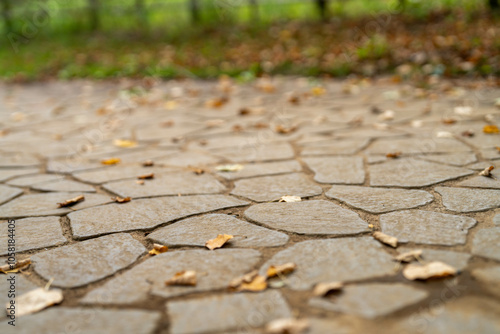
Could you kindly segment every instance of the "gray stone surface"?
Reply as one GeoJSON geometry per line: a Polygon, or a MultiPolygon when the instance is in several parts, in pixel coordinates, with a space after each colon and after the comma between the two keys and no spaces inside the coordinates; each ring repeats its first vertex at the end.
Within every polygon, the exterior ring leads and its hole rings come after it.
{"type": "Polygon", "coordinates": [[[127,203],[121,204],[114,203],[89,209],[81,212],[74,212],[68,215],[72,229],[75,238],[83,238],[108,233],[145,229],[149,229],[170,221],[192,215],[216,210],[226,208],[247,205],[248,203],[229,196],[219,195],[201,195],[197,196],[181,196],[133,200],[127,203]]]}
{"type": "MultiPolygon", "coordinates": [[[[12,299],[8,296],[11,285],[6,279],[14,275],[15,279],[15,293],[17,297],[39,287],[27,279],[25,275],[19,274],[10,274],[7,276],[2,274],[0,281],[0,288],[2,292],[0,295],[0,305],[3,307],[0,311],[0,320],[5,316],[5,311],[4,306],[12,299]]],[[[0,323],[0,330],[3,333],[4,328],[2,323],[0,323]]],[[[2,260],[1,265],[4,264],[2,260]]]]}
{"type": "Polygon", "coordinates": [[[454,139],[442,138],[416,138],[389,139],[380,139],[376,141],[369,147],[365,150],[369,154],[385,154],[398,151],[404,154],[415,154],[436,153],[467,152],[472,150],[468,146],[454,139]]]}
{"type": "Polygon", "coordinates": [[[31,194],[21,196],[7,203],[0,206],[0,217],[3,218],[29,217],[38,216],[61,215],[74,211],[110,202],[110,197],[98,194],[85,194],[85,200],[74,205],[69,208],[68,207],[58,208],[57,204],[81,195],[81,193],[75,192],[70,193],[66,192],[58,192],[54,193],[31,194]]]}
{"type": "Polygon", "coordinates": [[[283,195],[290,195],[304,197],[314,196],[322,193],[322,188],[308,179],[306,175],[297,173],[283,175],[258,177],[236,181],[234,189],[231,192],[231,194],[245,197],[257,202],[271,201],[280,199],[283,195]]]}
{"type": "Polygon", "coordinates": [[[429,294],[425,291],[411,286],[407,284],[397,283],[367,283],[369,284],[352,285],[346,286],[337,297],[333,299],[323,298],[313,298],[310,302],[311,306],[333,311],[351,314],[371,319],[376,317],[385,316],[398,310],[419,302],[428,297],[429,294]]]}
{"type": "Polygon", "coordinates": [[[500,178],[500,173],[496,171],[492,172],[492,173],[494,177],[476,176],[462,182],[458,183],[458,186],[464,187],[481,188],[487,188],[500,189],[500,183],[499,176],[500,178]]]}
{"type": "Polygon", "coordinates": [[[472,174],[473,172],[469,170],[416,159],[395,159],[379,164],[371,165],[369,169],[370,175],[370,186],[387,186],[410,187],[415,187],[432,185],[443,181],[455,179],[459,177],[472,174]]]}
{"type": "Polygon", "coordinates": [[[477,161],[475,153],[463,152],[459,152],[457,153],[450,153],[435,155],[427,155],[419,157],[421,159],[451,165],[458,166],[462,166],[473,163],[477,161]]]}
{"type": "Polygon", "coordinates": [[[32,155],[16,154],[8,154],[4,155],[1,155],[0,162],[0,167],[29,167],[38,166],[40,165],[40,161],[32,155]]]}
{"type": "Polygon", "coordinates": [[[354,334],[360,332],[353,325],[344,323],[334,318],[308,318],[309,326],[305,333],[308,334],[323,334],[327,333],[344,334],[354,334]]]}
{"type": "Polygon", "coordinates": [[[294,160],[288,160],[290,161],[269,162],[249,164],[245,164],[243,168],[236,172],[217,172],[217,175],[226,179],[231,180],[260,176],[282,174],[295,172],[299,172],[303,169],[298,162],[294,160]]]}
{"type": "Polygon", "coordinates": [[[482,211],[494,208],[500,207],[500,190],[473,189],[465,188],[439,187],[434,188],[442,197],[443,205],[449,210],[457,212],[469,212],[482,211]]]}
{"type": "Polygon", "coordinates": [[[246,332],[256,327],[260,327],[273,320],[283,318],[289,318],[293,315],[286,301],[278,291],[269,291],[264,293],[254,294],[244,294],[224,295],[208,297],[186,301],[175,301],[167,303],[168,313],[172,322],[171,329],[171,334],[206,333],[219,333],[226,330],[234,329],[238,332],[246,332]],[[224,317],[220,316],[222,313],[224,317]]]}
{"type": "Polygon", "coordinates": [[[271,247],[282,246],[289,240],[286,234],[270,230],[238,219],[229,215],[221,214],[210,214],[197,217],[189,218],[161,228],[148,235],[148,239],[169,246],[199,246],[204,247],[206,241],[214,238],[219,234],[225,234],[234,235],[235,237],[225,244],[223,248],[240,247],[271,247]]]}
{"type": "Polygon", "coordinates": [[[342,281],[355,281],[392,275],[396,274],[392,256],[385,252],[382,245],[371,238],[363,237],[361,238],[347,238],[314,240],[299,242],[276,254],[261,267],[261,274],[265,273],[270,266],[293,262],[297,265],[297,269],[287,277],[289,285],[293,290],[305,290],[310,289],[316,284],[321,282],[342,281]]]}
{"type": "Polygon", "coordinates": [[[18,176],[26,175],[35,174],[39,172],[39,168],[17,168],[15,169],[0,169],[0,182],[2,182],[18,176]]]}
{"type": "Polygon", "coordinates": [[[254,147],[254,145],[234,148],[228,148],[213,150],[212,153],[218,156],[224,157],[224,158],[236,163],[243,162],[256,162],[263,161],[282,160],[291,159],[295,156],[293,150],[290,144],[286,143],[269,143],[265,144],[261,143],[257,143],[254,147]]]}
{"type": "Polygon", "coordinates": [[[36,272],[46,280],[54,278],[53,286],[72,288],[82,286],[96,281],[111,275],[117,271],[130,265],[136,261],[146,250],[144,246],[129,235],[125,234],[115,234],[89,240],[66,246],[60,247],[37,254],[31,257],[36,272]]]}
{"type": "Polygon", "coordinates": [[[127,165],[107,166],[106,168],[94,170],[75,173],[71,174],[77,179],[92,184],[100,184],[108,182],[129,179],[136,179],[138,176],[151,173],[155,173],[156,175],[174,170],[171,168],[153,166],[155,167],[143,167],[137,164],[135,165],[127,165]]]}
{"type": "Polygon", "coordinates": [[[467,267],[471,254],[462,252],[453,251],[445,250],[427,249],[415,247],[398,247],[397,251],[401,254],[413,250],[419,249],[423,251],[421,258],[424,263],[439,261],[450,265],[458,270],[462,271],[467,267]]]}
{"type": "Polygon", "coordinates": [[[500,214],[496,214],[493,219],[493,221],[494,225],[500,227],[500,214]]]}
{"type": "Polygon", "coordinates": [[[5,334],[33,334],[31,333],[44,334],[74,333],[83,334],[153,334],[161,316],[161,313],[156,311],[128,309],[124,310],[92,308],[78,308],[56,307],[44,311],[19,318],[16,323],[16,327],[9,326],[5,323],[0,323],[0,330],[5,334]]]}
{"type": "Polygon", "coordinates": [[[190,151],[185,152],[181,152],[169,155],[163,158],[154,160],[156,163],[169,166],[180,167],[190,167],[188,166],[196,167],[200,167],[214,164],[219,163],[222,159],[205,153],[190,151]]]}
{"type": "MultiPolygon", "coordinates": [[[[15,232],[16,252],[20,252],[28,250],[54,246],[67,242],[66,238],[63,235],[59,221],[59,217],[39,217],[33,218],[20,219],[15,221],[15,232]]],[[[8,221],[0,223],[0,228],[2,232],[0,235],[0,245],[7,245],[8,241],[8,221]]],[[[7,247],[2,247],[0,250],[0,255],[7,255],[7,247]]]]}
{"type": "Polygon", "coordinates": [[[362,209],[371,213],[381,213],[404,209],[413,208],[427,204],[433,201],[434,197],[428,192],[420,190],[413,190],[395,189],[349,186],[333,186],[326,194],[327,197],[336,199],[356,208],[362,209]]]}
{"type": "Polygon", "coordinates": [[[56,181],[46,182],[33,185],[32,188],[36,190],[45,191],[68,192],[96,192],[95,188],[89,185],[83,183],[70,180],[58,180],[56,181]]]}
{"type": "Polygon", "coordinates": [[[385,214],[380,217],[380,223],[382,231],[387,234],[398,238],[398,241],[403,243],[412,242],[423,244],[448,245],[446,246],[465,244],[468,230],[476,225],[476,220],[469,217],[438,213],[437,212],[418,210],[410,210],[406,211],[402,211],[385,214]]]}
{"type": "Polygon", "coordinates": [[[333,203],[323,200],[305,201],[288,203],[284,202],[274,203],[267,203],[255,205],[245,211],[245,218],[273,228],[301,234],[310,234],[343,235],[356,234],[369,231],[368,224],[361,219],[358,214],[343,208],[333,203]]]}
{"type": "Polygon", "coordinates": [[[474,237],[472,245],[472,254],[483,257],[494,259],[500,262],[500,227],[496,227],[494,228],[484,229],[477,231],[474,237]]]}
{"type": "Polygon", "coordinates": [[[363,165],[363,161],[361,157],[319,157],[317,158],[303,158],[304,161],[315,174],[314,178],[317,182],[324,183],[351,184],[363,184],[365,179],[365,174],[363,165]]]}
{"type": "Polygon", "coordinates": [[[7,182],[8,185],[10,185],[22,187],[26,187],[31,186],[35,184],[40,183],[60,180],[64,178],[63,176],[50,174],[39,174],[37,175],[19,176],[7,182]]]}
{"type": "Polygon", "coordinates": [[[2,204],[18,196],[23,193],[23,190],[18,188],[11,187],[3,185],[0,184],[0,204],[2,204]]]}
{"type": "Polygon", "coordinates": [[[482,283],[486,291],[500,298],[500,265],[488,267],[481,268],[477,268],[472,270],[471,274],[473,278],[482,283]]]}
{"type": "Polygon", "coordinates": [[[150,258],[124,273],[115,277],[102,286],[91,291],[82,299],[82,303],[117,304],[128,304],[146,300],[150,294],[166,298],[199,292],[223,289],[227,288],[231,280],[249,272],[255,267],[260,260],[261,256],[259,252],[251,249],[219,249],[215,251],[205,250],[170,251],[150,258]],[[166,286],[164,282],[182,270],[193,270],[197,272],[197,286],[166,286]]]}
{"type": "Polygon", "coordinates": [[[176,194],[187,195],[221,193],[227,188],[223,185],[212,176],[207,174],[196,175],[194,172],[181,172],[177,173],[172,173],[155,175],[154,179],[144,180],[144,184],[139,184],[134,180],[126,180],[107,183],[103,186],[105,189],[122,197],[127,197],[129,196],[134,198],[143,197],[171,195],[178,195],[176,194]]]}
{"type": "Polygon", "coordinates": [[[313,156],[317,155],[321,156],[328,155],[354,155],[369,144],[369,139],[365,138],[355,139],[348,139],[340,140],[337,138],[329,140],[321,141],[309,144],[304,146],[301,153],[302,156],[313,156]]]}

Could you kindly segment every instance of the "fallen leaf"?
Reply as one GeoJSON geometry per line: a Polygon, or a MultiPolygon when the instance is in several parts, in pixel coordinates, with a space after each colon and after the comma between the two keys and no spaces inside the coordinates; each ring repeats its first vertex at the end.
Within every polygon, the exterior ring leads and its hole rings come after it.
{"type": "Polygon", "coordinates": [[[114,141],[114,145],[121,148],[132,148],[137,146],[137,142],[130,140],[125,140],[117,139],[115,140],[114,141]]]}
{"type": "Polygon", "coordinates": [[[121,159],[117,158],[112,158],[104,160],[103,161],[102,159],[101,164],[108,165],[113,165],[117,164],[121,162],[121,159]]]}
{"type": "Polygon", "coordinates": [[[227,242],[235,236],[231,235],[223,234],[218,234],[218,236],[216,238],[208,240],[205,244],[205,247],[211,250],[213,250],[217,248],[221,248],[227,242]]]}
{"type": "Polygon", "coordinates": [[[229,288],[234,289],[238,288],[242,283],[248,283],[252,281],[257,275],[258,277],[258,270],[254,270],[242,276],[236,278],[232,280],[231,281],[229,284],[229,288]]]}
{"type": "Polygon", "coordinates": [[[144,185],[145,182],[142,180],[136,180],[136,183],[140,185],[144,185]]]}
{"type": "Polygon", "coordinates": [[[287,196],[282,196],[279,201],[280,202],[300,202],[302,200],[300,196],[291,196],[285,195],[287,196]]]}
{"type": "Polygon", "coordinates": [[[170,100],[165,102],[164,106],[166,110],[174,110],[177,106],[178,102],[174,100],[170,100]]]}
{"type": "Polygon", "coordinates": [[[196,286],[197,282],[196,273],[197,272],[190,270],[186,271],[182,271],[177,273],[171,278],[165,282],[165,285],[170,286],[170,285],[187,286],[196,286]]]}
{"type": "Polygon", "coordinates": [[[387,153],[386,156],[388,158],[396,159],[397,158],[402,154],[400,151],[395,152],[387,153]]]}
{"type": "Polygon", "coordinates": [[[495,148],[500,154],[500,147],[496,146],[495,148]]]}
{"type": "Polygon", "coordinates": [[[27,268],[31,263],[31,259],[29,257],[28,259],[17,261],[12,265],[11,264],[7,264],[0,266],[0,273],[5,273],[5,274],[18,272],[23,269],[27,268]]]}
{"type": "Polygon", "coordinates": [[[499,128],[495,125],[487,125],[483,127],[483,132],[487,134],[498,134],[500,132],[499,128]]]}
{"type": "Polygon", "coordinates": [[[397,247],[398,243],[398,241],[396,237],[390,236],[384,233],[378,231],[373,233],[373,237],[377,240],[383,243],[391,246],[395,248],[397,247]]]}
{"type": "Polygon", "coordinates": [[[454,112],[459,115],[463,115],[465,116],[472,115],[472,108],[469,106],[458,106],[454,108],[454,112]]]}
{"type": "Polygon", "coordinates": [[[65,200],[65,201],[61,203],[56,203],[58,204],[58,208],[69,207],[74,205],[80,202],[85,200],[85,199],[84,195],[80,195],[71,199],[65,200]]]}
{"type": "Polygon", "coordinates": [[[300,334],[305,332],[309,327],[309,323],[307,319],[282,318],[283,319],[278,319],[274,320],[267,324],[265,329],[265,333],[272,334],[300,334]]]}
{"type": "Polygon", "coordinates": [[[286,127],[282,125],[277,125],[275,128],[275,132],[282,134],[287,134],[295,132],[298,128],[298,126],[293,125],[295,126],[286,127]]]}
{"type": "Polygon", "coordinates": [[[201,168],[193,168],[195,167],[191,168],[191,169],[196,175],[200,175],[205,173],[205,170],[201,168]]]}
{"type": "Polygon", "coordinates": [[[223,172],[235,172],[239,171],[244,168],[244,166],[240,164],[233,164],[231,165],[223,165],[217,166],[214,168],[218,171],[223,172]]]}
{"type": "Polygon", "coordinates": [[[276,266],[272,265],[270,266],[267,271],[267,277],[270,278],[277,276],[285,275],[288,274],[292,272],[296,269],[297,265],[294,263],[291,262],[276,266]]]}
{"type": "Polygon", "coordinates": [[[168,251],[168,247],[167,246],[155,243],[153,245],[153,250],[152,248],[149,252],[149,254],[153,256],[156,255],[167,252],[168,251]]]}
{"type": "MultiPolygon", "coordinates": [[[[257,271],[255,271],[255,275],[254,276],[254,272],[252,272],[242,277],[245,278],[237,285],[232,288],[233,289],[238,292],[244,292],[242,291],[253,292],[258,292],[267,289],[267,278],[264,276],[258,275],[257,271]],[[252,276],[249,275],[251,274],[252,276]]],[[[230,282],[234,284],[236,282],[230,282]]]]}
{"type": "Polygon", "coordinates": [[[461,134],[462,136],[467,137],[473,137],[475,134],[473,130],[465,130],[467,131],[463,131],[461,134]]]}
{"type": "Polygon", "coordinates": [[[382,113],[383,111],[379,108],[376,106],[372,106],[371,109],[370,109],[373,114],[377,114],[377,115],[382,113]]]}
{"type": "Polygon", "coordinates": [[[447,131],[439,131],[438,133],[437,131],[436,137],[439,138],[452,138],[454,137],[452,133],[447,131]]]}
{"type": "Polygon", "coordinates": [[[300,97],[296,95],[292,95],[288,97],[288,102],[292,104],[296,105],[300,104],[300,97]]]}
{"type": "Polygon", "coordinates": [[[237,125],[233,125],[232,130],[234,132],[242,132],[243,130],[243,126],[236,124],[237,125]]]}
{"type": "Polygon", "coordinates": [[[326,283],[320,283],[316,284],[312,294],[315,296],[322,297],[333,291],[337,291],[342,289],[343,287],[343,283],[341,282],[330,282],[326,283]]]}
{"type": "Polygon", "coordinates": [[[391,110],[387,110],[378,116],[378,119],[383,120],[393,120],[395,116],[395,112],[391,110]]]}
{"type": "Polygon", "coordinates": [[[481,176],[490,177],[492,177],[491,171],[496,167],[493,166],[491,166],[486,168],[478,174],[481,176]]]}
{"type": "Polygon", "coordinates": [[[151,160],[147,160],[143,162],[142,165],[144,167],[150,167],[154,166],[154,162],[151,160]]]}
{"type": "Polygon", "coordinates": [[[316,87],[311,88],[311,94],[314,96],[320,96],[325,94],[326,92],[325,88],[324,88],[320,86],[316,86],[316,87]]]}
{"type": "Polygon", "coordinates": [[[421,249],[416,249],[418,250],[412,250],[398,255],[394,257],[394,260],[398,262],[411,262],[415,260],[419,260],[423,252],[421,249]]]}
{"type": "MultiPolygon", "coordinates": [[[[46,308],[53,305],[61,303],[63,299],[63,294],[62,290],[58,289],[53,289],[49,290],[44,288],[37,288],[19,296],[16,299],[17,308],[16,315],[19,317],[37,312],[46,308]]],[[[8,308],[10,304],[9,302],[6,307],[8,313],[8,308]]]]}
{"type": "Polygon", "coordinates": [[[276,88],[271,82],[269,79],[261,79],[256,85],[257,88],[262,91],[267,93],[271,93],[275,92],[276,88]]]}
{"type": "Polygon", "coordinates": [[[118,203],[123,203],[130,202],[131,200],[131,198],[129,197],[122,198],[122,197],[117,196],[115,197],[111,197],[112,200],[118,203]]]}
{"type": "Polygon", "coordinates": [[[229,101],[230,100],[226,97],[218,97],[216,98],[210,99],[205,102],[205,106],[208,107],[215,108],[219,108],[221,107],[229,101]]]}
{"type": "Polygon", "coordinates": [[[450,118],[444,118],[443,120],[442,118],[442,123],[444,124],[451,125],[456,123],[457,121],[456,119],[450,118]]]}
{"type": "Polygon", "coordinates": [[[417,264],[411,264],[406,266],[403,270],[403,275],[406,279],[411,280],[424,280],[432,278],[438,278],[442,277],[455,276],[458,272],[456,269],[442,262],[437,261],[435,262],[431,262],[427,264],[423,265],[417,264]]]}
{"type": "Polygon", "coordinates": [[[137,178],[141,180],[148,179],[153,179],[154,177],[154,173],[149,173],[147,174],[141,175],[137,177],[137,178]]]}
{"type": "Polygon", "coordinates": [[[171,127],[176,123],[172,120],[168,120],[161,123],[162,128],[163,127],[171,127]]]}

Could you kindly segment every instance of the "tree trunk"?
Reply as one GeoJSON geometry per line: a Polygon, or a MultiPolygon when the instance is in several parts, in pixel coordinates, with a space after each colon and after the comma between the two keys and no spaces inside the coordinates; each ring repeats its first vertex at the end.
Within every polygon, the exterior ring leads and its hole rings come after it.
{"type": "Polygon", "coordinates": [[[98,30],[100,28],[99,11],[98,4],[98,0],[88,0],[88,11],[90,26],[90,30],[94,31],[98,30]]]}
{"type": "Polygon", "coordinates": [[[322,20],[326,20],[328,16],[327,10],[328,0],[316,0],[316,3],[319,14],[322,20]]]}
{"type": "Polygon", "coordinates": [[[11,11],[12,9],[10,0],[1,0],[2,4],[2,16],[4,21],[5,31],[11,31],[13,26],[11,16],[12,15],[11,11]]]}
{"type": "Polygon", "coordinates": [[[191,19],[193,23],[199,23],[200,21],[199,1],[197,0],[190,0],[189,4],[191,16],[191,19]]]}

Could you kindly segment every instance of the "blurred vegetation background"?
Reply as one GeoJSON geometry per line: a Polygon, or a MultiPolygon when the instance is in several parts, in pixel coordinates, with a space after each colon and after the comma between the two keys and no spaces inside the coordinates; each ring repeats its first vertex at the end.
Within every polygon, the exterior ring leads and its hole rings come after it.
{"type": "Polygon", "coordinates": [[[352,74],[367,76],[390,73],[403,77],[436,75],[455,76],[488,76],[500,74],[500,32],[497,15],[499,0],[215,0],[0,0],[2,18],[0,48],[0,78],[19,81],[83,77],[98,78],[121,77],[190,77],[213,78],[224,74],[246,80],[265,74],[284,74],[318,76],[344,76],[352,74]]]}

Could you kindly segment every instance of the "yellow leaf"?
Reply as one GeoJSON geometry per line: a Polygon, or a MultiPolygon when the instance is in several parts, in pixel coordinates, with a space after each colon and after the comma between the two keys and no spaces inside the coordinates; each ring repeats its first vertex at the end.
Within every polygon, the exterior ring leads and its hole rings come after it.
{"type": "Polygon", "coordinates": [[[324,88],[320,86],[316,86],[311,89],[311,94],[315,96],[320,96],[325,94],[326,92],[325,88],[324,88]]]}
{"type": "Polygon", "coordinates": [[[500,132],[499,128],[495,125],[487,125],[483,127],[483,132],[487,134],[498,134],[500,132]]]}
{"type": "Polygon", "coordinates": [[[119,203],[123,203],[130,202],[131,200],[131,198],[129,197],[122,198],[117,196],[118,197],[112,197],[111,199],[116,202],[119,203]]]}
{"type": "Polygon", "coordinates": [[[117,158],[112,158],[104,160],[103,161],[102,159],[101,164],[108,165],[113,165],[117,164],[121,162],[121,159],[117,158]]]}
{"type": "Polygon", "coordinates": [[[165,282],[165,285],[169,286],[169,285],[190,286],[196,286],[197,283],[196,272],[191,270],[187,270],[189,271],[184,271],[178,272],[170,279],[165,282]]]}
{"type": "Polygon", "coordinates": [[[267,273],[267,277],[270,278],[277,276],[284,275],[288,274],[294,271],[297,267],[295,263],[290,262],[282,265],[274,266],[273,265],[268,268],[267,273]]]}
{"type": "Polygon", "coordinates": [[[114,145],[118,147],[125,148],[132,148],[137,146],[137,142],[131,140],[127,140],[115,139],[114,141],[114,145]]]}
{"type": "Polygon", "coordinates": [[[213,250],[217,248],[221,248],[225,243],[234,237],[233,235],[221,234],[219,234],[216,238],[208,240],[205,244],[205,247],[211,250],[213,250]]]}
{"type": "Polygon", "coordinates": [[[458,272],[456,269],[442,262],[437,261],[431,262],[425,265],[413,264],[408,265],[403,271],[403,276],[409,280],[424,280],[432,278],[438,278],[452,276],[456,275],[458,272]]]}
{"type": "Polygon", "coordinates": [[[219,97],[217,98],[211,99],[206,101],[205,104],[206,107],[216,108],[220,108],[221,107],[229,101],[230,100],[226,97],[219,97]]]}
{"type": "Polygon", "coordinates": [[[177,102],[174,100],[170,100],[166,102],[164,106],[165,106],[165,109],[170,110],[174,110],[177,106],[177,102]]]}
{"type": "Polygon", "coordinates": [[[28,267],[31,263],[31,259],[29,258],[27,259],[18,261],[15,263],[11,265],[12,264],[6,264],[2,266],[0,266],[0,273],[6,273],[4,274],[11,273],[15,273],[19,271],[28,267]]]}
{"type": "Polygon", "coordinates": [[[252,292],[258,292],[267,289],[267,278],[264,276],[258,275],[258,271],[254,271],[250,273],[243,276],[242,277],[232,281],[230,285],[230,288],[234,289],[239,292],[247,291],[252,292]]]}
{"type": "Polygon", "coordinates": [[[153,244],[153,250],[152,248],[149,252],[149,254],[153,256],[156,255],[167,252],[168,251],[168,247],[164,245],[158,244],[154,243],[156,244],[153,244]]]}

